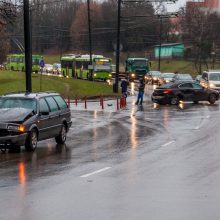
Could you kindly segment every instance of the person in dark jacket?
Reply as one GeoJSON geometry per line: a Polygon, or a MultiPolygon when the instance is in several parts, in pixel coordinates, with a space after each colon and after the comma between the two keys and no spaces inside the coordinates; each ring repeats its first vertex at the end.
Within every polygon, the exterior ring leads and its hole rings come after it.
{"type": "Polygon", "coordinates": [[[138,104],[142,105],[143,101],[144,90],[145,88],[145,83],[143,79],[141,79],[139,80],[138,89],[138,95],[137,100],[135,104],[138,105],[138,104]]]}
{"type": "Polygon", "coordinates": [[[124,78],[121,82],[121,86],[120,84],[121,88],[121,92],[123,97],[127,98],[127,89],[129,84],[127,80],[125,79],[124,78]]]}

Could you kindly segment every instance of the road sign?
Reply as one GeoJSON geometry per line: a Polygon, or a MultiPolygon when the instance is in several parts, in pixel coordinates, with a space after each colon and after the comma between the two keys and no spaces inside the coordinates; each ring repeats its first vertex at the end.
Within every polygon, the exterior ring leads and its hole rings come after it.
{"type": "Polygon", "coordinates": [[[39,62],[40,67],[43,68],[45,64],[43,59],[42,58],[39,62]]]}

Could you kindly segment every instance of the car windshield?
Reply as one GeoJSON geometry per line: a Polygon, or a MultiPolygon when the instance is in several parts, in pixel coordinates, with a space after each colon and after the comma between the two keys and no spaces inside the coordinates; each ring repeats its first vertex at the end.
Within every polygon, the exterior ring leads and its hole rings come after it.
{"type": "Polygon", "coordinates": [[[160,76],[162,74],[160,72],[154,71],[156,72],[151,72],[151,75],[154,76],[160,76]]]}
{"type": "Polygon", "coordinates": [[[187,74],[181,74],[181,76],[180,74],[178,78],[184,80],[192,80],[192,79],[191,75],[187,74]]]}
{"type": "Polygon", "coordinates": [[[171,78],[176,74],[172,73],[165,73],[161,76],[164,78],[171,78]]]}
{"type": "Polygon", "coordinates": [[[0,109],[5,108],[21,108],[30,109],[34,111],[35,113],[37,109],[37,104],[35,99],[20,98],[14,97],[1,97],[0,100],[0,109]]]}
{"type": "Polygon", "coordinates": [[[210,73],[209,78],[209,80],[214,81],[220,81],[220,73],[210,73]]]}

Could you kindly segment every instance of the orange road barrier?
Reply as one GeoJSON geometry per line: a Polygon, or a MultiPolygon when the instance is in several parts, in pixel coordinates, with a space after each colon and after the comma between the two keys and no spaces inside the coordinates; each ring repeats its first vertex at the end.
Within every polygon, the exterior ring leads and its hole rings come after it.
{"type": "Polygon", "coordinates": [[[101,103],[102,111],[104,108],[104,99],[102,95],[101,97],[101,103]]]}
{"type": "Polygon", "coordinates": [[[68,96],[68,103],[67,101],[68,107],[69,109],[70,107],[70,98],[68,96]]]}
{"type": "Polygon", "coordinates": [[[119,98],[117,98],[117,110],[119,110],[119,98]]]}

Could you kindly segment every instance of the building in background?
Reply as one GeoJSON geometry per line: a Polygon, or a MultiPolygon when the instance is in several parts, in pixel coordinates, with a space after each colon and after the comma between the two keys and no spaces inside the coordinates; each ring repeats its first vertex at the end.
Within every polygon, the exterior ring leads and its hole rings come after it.
{"type": "Polygon", "coordinates": [[[160,55],[161,60],[162,59],[167,59],[182,58],[184,55],[184,48],[185,50],[184,44],[180,43],[170,43],[166,44],[161,44],[161,46],[159,45],[155,45],[154,50],[155,58],[158,59],[160,55]]]}
{"type": "Polygon", "coordinates": [[[208,10],[214,12],[216,12],[220,14],[220,0],[202,0],[198,1],[198,0],[197,1],[193,0],[188,0],[186,3],[186,10],[190,10],[190,8],[195,7],[199,7],[203,10],[207,11],[208,10]]]}

